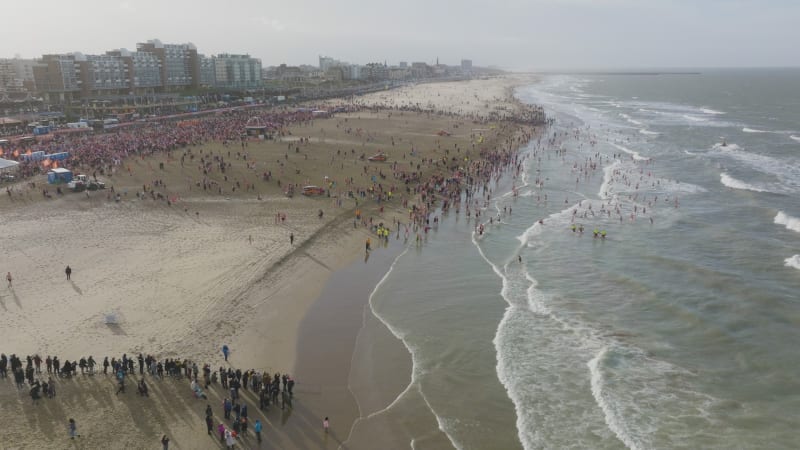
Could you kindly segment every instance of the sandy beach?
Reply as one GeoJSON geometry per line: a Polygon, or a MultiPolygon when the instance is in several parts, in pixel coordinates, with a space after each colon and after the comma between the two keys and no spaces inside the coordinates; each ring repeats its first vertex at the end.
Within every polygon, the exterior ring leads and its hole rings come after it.
{"type": "MultiPolygon", "coordinates": [[[[412,193],[397,189],[397,199],[384,204],[363,199],[358,203],[346,193],[379,182],[393,185],[391,165],[421,172],[423,178],[442,172],[437,161],[446,157],[445,148],[478,157],[476,148],[503,145],[521,126],[512,124],[489,127],[472,123],[474,117],[503,117],[518,106],[508,95],[518,79],[502,78],[464,82],[423,84],[356,98],[354,102],[368,109],[288,127],[278,140],[249,142],[246,148],[214,141],[170,153],[125,160],[113,176],[100,176],[122,196],[117,202],[108,190],[43,198],[44,176],[18,183],[11,194],[0,197],[1,271],[13,273],[13,287],[0,287],[0,340],[3,354],[54,356],[70,360],[144,354],[159,358],[178,358],[218,367],[293,374],[297,382],[291,408],[258,411],[258,396],[245,390],[243,398],[251,408],[250,423],[259,418],[264,424],[264,442],[257,446],[252,429],[238,440],[241,448],[339,448],[376,448],[367,439],[348,441],[354,423],[383,408],[406,386],[409,368],[401,345],[365,309],[370,293],[403,248],[402,239],[364,258],[364,240],[375,235],[354,217],[356,209],[375,224],[409,220],[401,200],[415,201],[412,193]],[[192,162],[211,155],[224,155],[232,166],[224,173],[209,174],[219,191],[197,187],[204,174],[192,162]],[[376,367],[369,363],[369,342],[380,339],[397,357],[395,367],[376,367]],[[329,186],[330,197],[308,198],[283,194],[287,184],[329,186]],[[382,151],[388,156],[386,163],[371,163],[361,158],[382,151]],[[382,109],[414,106],[447,114],[382,109]],[[331,416],[331,433],[322,433],[322,417],[331,416]],[[222,356],[222,344],[232,349],[227,363],[222,356]],[[358,380],[385,379],[380,387],[358,380]],[[69,281],[64,273],[67,265],[73,270],[69,281]],[[153,196],[156,191],[171,202],[153,196]],[[178,161],[191,154],[190,162],[178,161]]],[[[217,425],[226,391],[217,384],[207,389],[208,401],[194,398],[187,379],[148,380],[152,394],[146,399],[135,394],[136,372],[125,394],[116,395],[113,377],[100,374],[55,379],[58,396],[33,403],[26,388],[16,389],[12,377],[0,381],[0,419],[5,425],[1,448],[157,448],[164,433],[171,439],[171,448],[220,448],[219,440],[205,434],[204,409],[210,403],[217,425]],[[71,442],[67,434],[67,418],[75,417],[81,437],[71,442]]],[[[375,424],[389,444],[392,440],[390,423],[375,424]]]]}

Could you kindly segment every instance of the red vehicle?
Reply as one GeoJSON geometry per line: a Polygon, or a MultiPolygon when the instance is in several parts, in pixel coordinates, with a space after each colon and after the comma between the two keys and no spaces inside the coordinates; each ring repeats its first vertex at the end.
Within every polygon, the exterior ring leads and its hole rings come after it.
{"type": "Polygon", "coordinates": [[[387,156],[382,152],[380,152],[368,158],[369,161],[376,162],[384,162],[387,160],[387,156]]]}
{"type": "Polygon", "coordinates": [[[302,194],[306,196],[317,196],[324,195],[325,193],[325,189],[317,186],[305,186],[304,188],[303,186],[302,194]]]}

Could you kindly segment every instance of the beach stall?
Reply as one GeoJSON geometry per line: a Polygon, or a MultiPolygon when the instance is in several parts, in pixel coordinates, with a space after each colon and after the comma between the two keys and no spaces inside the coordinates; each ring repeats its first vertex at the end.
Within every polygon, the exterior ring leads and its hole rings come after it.
{"type": "Polygon", "coordinates": [[[271,139],[272,137],[268,130],[268,124],[261,119],[257,116],[252,116],[247,122],[245,126],[246,131],[245,135],[248,137],[256,137],[260,139],[271,139]]]}
{"type": "Polygon", "coordinates": [[[73,176],[72,172],[70,170],[63,168],[55,168],[48,171],[47,175],[49,184],[64,184],[68,183],[72,180],[73,176]]]}
{"type": "Polygon", "coordinates": [[[19,128],[23,125],[21,121],[7,117],[0,117],[0,129],[6,129],[19,128]]]}
{"type": "Polygon", "coordinates": [[[15,178],[13,177],[12,172],[16,171],[19,163],[15,161],[0,158],[0,181],[11,181],[15,178]]]}

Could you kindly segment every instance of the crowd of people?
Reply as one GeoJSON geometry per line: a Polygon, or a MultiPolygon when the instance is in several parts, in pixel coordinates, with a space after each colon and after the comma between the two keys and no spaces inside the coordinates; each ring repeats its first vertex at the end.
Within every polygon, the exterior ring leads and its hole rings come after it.
{"type": "Polygon", "coordinates": [[[265,127],[268,132],[281,134],[288,125],[310,122],[313,117],[310,110],[252,110],[229,110],[215,114],[184,120],[174,118],[140,122],[131,122],[105,133],[85,133],[81,132],[50,134],[32,144],[13,142],[4,151],[5,157],[22,160],[19,168],[21,175],[31,175],[39,165],[40,161],[23,161],[22,155],[28,152],[43,151],[47,154],[69,152],[69,166],[80,167],[87,171],[104,173],[128,157],[141,157],[175,150],[212,141],[225,142],[244,142],[247,123],[257,123],[265,127]]]}
{"type": "MultiPolygon", "coordinates": [[[[125,394],[129,378],[136,377],[137,394],[144,397],[150,397],[150,390],[147,379],[154,381],[167,379],[188,380],[190,394],[199,399],[207,399],[206,390],[218,385],[224,398],[221,405],[223,416],[214,418],[211,405],[207,404],[205,411],[205,418],[208,434],[218,436],[230,449],[240,439],[247,435],[250,423],[247,401],[242,395],[242,391],[250,392],[258,400],[258,409],[263,412],[268,410],[270,405],[279,405],[281,409],[292,408],[295,380],[289,374],[273,373],[252,369],[244,370],[221,366],[217,369],[212,369],[210,364],[202,364],[186,359],[167,358],[160,360],[151,355],[139,354],[135,356],[105,357],[100,362],[91,356],[70,360],[48,355],[44,358],[37,354],[20,357],[14,354],[8,355],[2,353],[0,357],[0,379],[9,379],[9,371],[18,390],[27,389],[34,405],[43,398],[55,399],[57,395],[57,384],[70,379],[98,375],[114,377],[117,387],[115,395],[125,394]]],[[[257,418],[252,426],[257,442],[261,442],[262,421],[257,418]]],[[[74,419],[70,418],[70,438],[77,436],[74,419]]]]}

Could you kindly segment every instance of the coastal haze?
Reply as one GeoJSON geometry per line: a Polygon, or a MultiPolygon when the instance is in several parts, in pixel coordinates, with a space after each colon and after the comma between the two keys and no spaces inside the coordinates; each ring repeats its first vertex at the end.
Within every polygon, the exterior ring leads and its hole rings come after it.
{"type": "Polygon", "coordinates": [[[448,3],[412,1],[398,5],[354,0],[339,4],[310,1],[271,5],[246,0],[224,7],[204,2],[18,3],[3,7],[12,19],[0,31],[0,175],[0,275],[0,352],[21,358],[19,369],[9,362],[0,381],[1,448],[163,448],[168,448],[505,449],[797,448],[800,304],[800,70],[796,56],[800,5],[786,1],[556,0],[448,3]],[[103,373],[101,360],[122,355],[183,363],[172,375],[151,369],[103,373]],[[223,400],[235,394],[218,377],[238,370],[249,372],[250,384],[237,392],[250,414],[244,421],[223,415],[223,400]],[[34,355],[76,362],[91,355],[98,366],[69,374],[35,370],[34,355]],[[56,167],[105,182],[105,189],[80,190],[47,176],[56,167]],[[280,373],[292,377],[294,390],[261,382],[280,373]],[[149,396],[136,395],[140,380],[149,385],[149,396]],[[67,420],[75,418],[78,436],[71,437],[67,420]]]}
{"type": "Polygon", "coordinates": [[[311,64],[320,53],[359,63],[414,60],[433,62],[437,56],[450,65],[467,56],[486,66],[492,65],[515,70],[568,69],[607,69],[657,67],[737,67],[797,65],[795,43],[800,41],[800,30],[794,25],[800,14],[799,4],[785,0],[756,1],[618,0],[511,0],[496,2],[471,0],[454,4],[450,2],[412,0],[399,4],[360,0],[353,0],[334,4],[318,0],[266,4],[251,0],[236,1],[221,9],[219,3],[204,1],[86,1],[78,5],[49,0],[40,2],[13,2],[4,6],[4,16],[9,19],[0,31],[0,56],[32,58],[48,52],[75,52],[96,53],[156,37],[166,42],[191,42],[210,53],[233,51],[250,54],[268,63],[311,64]]]}

